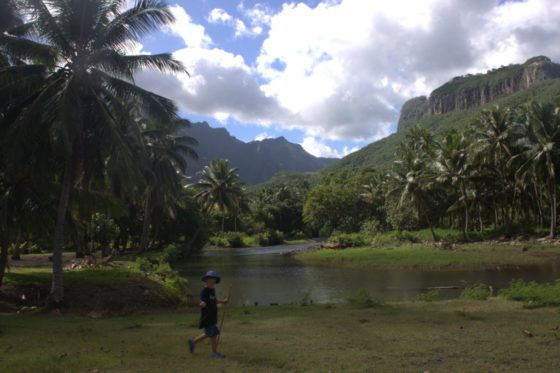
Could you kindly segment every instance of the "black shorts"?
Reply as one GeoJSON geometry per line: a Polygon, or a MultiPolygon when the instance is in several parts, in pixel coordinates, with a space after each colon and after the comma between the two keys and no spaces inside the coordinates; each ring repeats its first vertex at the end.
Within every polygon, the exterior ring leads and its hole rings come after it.
{"type": "Polygon", "coordinates": [[[219,328],[215,324],[213,325],[204,327],[204,333],[209,337],[215,337],[219,335],[220,333],[219,328]]]}

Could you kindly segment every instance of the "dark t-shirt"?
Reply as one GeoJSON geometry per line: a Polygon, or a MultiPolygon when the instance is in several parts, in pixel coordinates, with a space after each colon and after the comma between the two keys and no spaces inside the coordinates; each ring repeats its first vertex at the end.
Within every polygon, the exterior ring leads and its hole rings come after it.
{"type": "Polygon", "coordinates": [[[201,308],[201,316],[200,321],[199,328],[203,328],[217,324],[217,301],[215,291],[216,290],[205,287],[201,292],[200,296],[200,300],[206,303],[206,307],[201,308]]]}

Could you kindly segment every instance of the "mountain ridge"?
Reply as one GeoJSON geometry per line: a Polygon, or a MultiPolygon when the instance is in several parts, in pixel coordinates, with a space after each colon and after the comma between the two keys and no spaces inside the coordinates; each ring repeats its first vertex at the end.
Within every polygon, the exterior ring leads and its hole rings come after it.
{"type": "Polygon", "coordinates": [[[310,154],[299,144],[289,142],[285,137],[269,138],[247,142],[242,141],[231,135],[227,129],[222,127],[213,128],[206,122],[192,123],[190,127],[182,130],[180,134],[190,136],[196,139],[199,143],[195,150],[199,156],[199,160],[188,160],[187,175],[196,179],[199,171],[212,161],[221,158],[230,160],[230,167],[237,167],[241,179],[245,184],[253,185],[269,181],[277,172],[317,172],[336,161],[334,158],[319,158],[310,154]]]}

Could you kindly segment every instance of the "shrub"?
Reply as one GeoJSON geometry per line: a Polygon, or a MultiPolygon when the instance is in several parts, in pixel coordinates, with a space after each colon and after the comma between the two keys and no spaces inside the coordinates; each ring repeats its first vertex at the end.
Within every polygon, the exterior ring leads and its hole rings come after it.
{"type": "Polygon", "coordinates": [[[229,243],[226,239],[222,237],[214,236],[215,237],[211,237],[209,241],[210,245],[220,247],[229,247],[229,243]]]}
{"type": "Polygon", "coordinates": [[[463,299],[478,300],[487,300],[491,296],[491,292],[490,288],[486,285],[482,283],[477,283],[473,285],[464,289],[459,297],[463,299]]]}
{"type": "Polygon", "coordinates": [[[384,230],[383,224],[378,220],[374,218],[371,219],[366,221],[361,225],[360,232],[366,234],[371,235],[375,235],[376,233],[383,232],[384,230]]]}
{"type": "Polygon", "coordinates": [[[384,303],[380,297],[372,295],[368,291],[364,289],[360,289],[355,292],[347,298],[347,303],[351,305],[356,306],[360,308],[373,308],[382,306],[384,303]]]}
{"type": "Polygon", "coordinates": [[[164,248],[162,256],[162,261],[165,262],[170,263],[174,263],[180,260],[181,258],[181,253],[180,251],[175,244],[171,244],[164,248]]]}
{"type": "Polygon", "coordinates": [[[257,241],[260,246],[268,246],[279,245],[284,243],[284,236],[282,232],[273,230],[269,230],[269,231],[257,235],[256,238],[256,243],[257,241]]]}
{"type": "Polygon", "coordinates": [[[237,232],[226,232],[224,237],[227,242],[229,247],[234,248],[239,248],[244,247],[246,246],[243,239],[243,235],[241,233],[237,232]]]}
{"type": "Polygon", "coordinates": [[[356,247],[367,246],[371,241],[368,235],[363,233],[337,233],[330,237],[328,241],[329,243],[337,245],[344,248],[349,247],[356,247]]]}
{"type": "Polygon", "coordinates": [[[420,238],[412,233],[407,231],[394,231],[390,232],[377,234],[374,238],[372,243],[374,246],[378,246],[399,245],[403,243],[417,243],[422,242],[420,238]]]}
{"type": "Polygon", "coordinates": [[[155,265],[148,259],[144,257],[138,257],[133,264],[133,267],[137,270],[141,272],[146,276],[155,270],[155,265]]]}
{"type": "Polygon", "coordinates": [[[559,280],[552,284],[539,284],[535,282],[525,282],[521,280],[515,280],[511,282],[509,287],[501,290],[498,294],[508,300],[522,301],[525,307],[530,308],[549,306],[560,306],[560,280],[559,280]]]}
{"type": "Polygon", "coordinates": [[[438,299],[440,295],[440,291],[436,289],[434,289],[426,292],[420,293],[418,294],[416,298],[418,301],[425,302],[430,302],[434,301],[438,299]]]}

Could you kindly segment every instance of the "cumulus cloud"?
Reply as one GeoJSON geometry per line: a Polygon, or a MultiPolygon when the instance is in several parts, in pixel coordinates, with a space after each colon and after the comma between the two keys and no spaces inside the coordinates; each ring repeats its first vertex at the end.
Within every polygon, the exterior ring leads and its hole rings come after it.
{"type": "Polygon", "coordinates": [[[336,158],[340,158],[358,150],[360,147],[354,147],[350,148],[347,146],[344,147],[342,151],[338,151],[338,150],[326,144],[322,141],[312,136],[306,136],[301,144],[301,145],[307,152],[317,157],[336,158]]]}
{"type": "Polygon", "coordinates": [[[230,27],[235,30],[235,37],[251,36],[255,36],[261,34],[263,30],[261,26],[257,25],[250,28],[240,19],[236,18],[232,16],[223,9],[219,8],[215,8],[211,10],[207,18],[207,21],[212,24],[222,24],[230,27]]]}
{"type": "Polygon", "coordinates": [[[254,140],[257,141],[261,141],[267,139],[274,138],[271,136],[266,132],[262,132],[256,136],[254,140]]]}
{"type": "Polygon", "coordinates": [[[168,30],[184,39],[186,47],[174,54],[188,66],[191,77],[165,77],[152,73],[139,74],[138,81],[145,86],[175,99],[185,111],[222,118],[233,117],[238,121],[264,125],[277,124],[280,128],[299,129],[307,135],[302,145],[311,153],[326,156],[343,155],[325,144],[323,140],[373,140],[388,135],[393,128],[404,100],[426,93],[456,75],[480,72],[503,65],[522,62],[535,55],[547,55],[556,61],[560,60],[560,27],[556,24],[560,14],[560,4],[554,0],[529,0],[500,3],[496,1],[403,0],[381,1],[346,0],[326,0],[313,7],[301,2],[287,2],[276,13],[260,3],[248,9],[243,2],[238,6],[239,19],[220,9],[213,9],[208,16],[209,22],[226,24],[234,28],[239,36],[258,27],[265,36],[256,61],[247,61],[241,56],[218,48],[201,25],[196,24],[180,5],[172,8],[179,22],[168,30]]]}
{"type": "Polygon", "coordinates": [[[186,46],[197,48],[208,48],[212,43],[212,39],[206,34],[205,29],[202,25],[196,24],[182,6],[174,5],[170,6],[170,10],[177,22],[169,26],[165,26],[167,31],[182,38],[186,46]]]}

